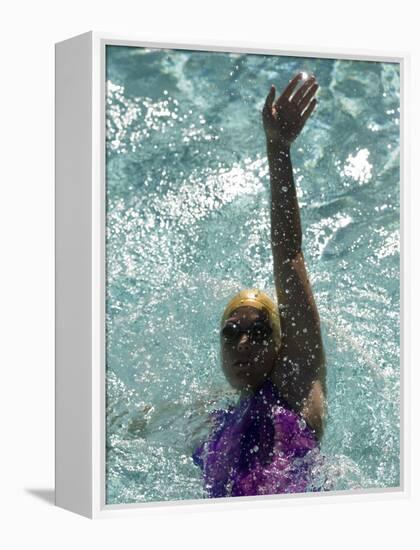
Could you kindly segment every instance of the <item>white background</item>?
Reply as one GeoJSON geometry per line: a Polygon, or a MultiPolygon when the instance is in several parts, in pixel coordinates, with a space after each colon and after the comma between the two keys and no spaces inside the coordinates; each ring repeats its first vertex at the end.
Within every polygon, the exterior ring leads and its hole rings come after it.
{"type": "Polygon", "coordinates": [[[418,300],[418,253],[415,249],[419,225],[415,207],[419,205],[418,180],[419,112],[416,100],[420,95],[420,44],[415,2],[361,1],[312,1],[283,2],[270,0],[238,3],[221,0],[191,2],[163,0],[159,2],[90,0],[55,1],[39,0],[2,4],[0,20],[1,30],[1,117],[0,121],[1,157],[0,215],[1,231],[1,400],[1,481],[0,488],[1,514],[0,543],[3,548],[132,548],[228,548],[338,548],[418,548],[419,484],[418,404],[413,389],[411,403],[411,497],[397,500],[380,497],[373,501],[359,497],[355,502],[342,497],[339,503],[328,504],[328,498],[316,505],[303,502],[279,506],[220,509],[216,506],[209,512],[173,509],[148,512],[141,516],[93,522],[52,506],[54,471],[54,179],[54,43],[89,30],[97,30],[146,39],[183,41],[230,40],[255,43],[262,42],[285,47],[369,49],[390,52],[406,51],[412,54],[411,99],[408,115],[411,121],[411,220],[412,250],[407,252],[411,257],[413,354],[408,348],[406,355],[411,387],[418,388],[417,318],[415,304],[418,300]]]}

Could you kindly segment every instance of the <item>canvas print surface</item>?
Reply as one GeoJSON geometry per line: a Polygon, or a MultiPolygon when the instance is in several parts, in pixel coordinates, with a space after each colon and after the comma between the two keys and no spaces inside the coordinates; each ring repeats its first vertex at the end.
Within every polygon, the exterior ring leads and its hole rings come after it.
{"type": "Polygon", "coordinates": [[[115,504],[398,487],[400,483],[400,258],[399,253],[400,231],[400,66],[396,63],[136,47],[106,46],[106,503],[115,504]]]}

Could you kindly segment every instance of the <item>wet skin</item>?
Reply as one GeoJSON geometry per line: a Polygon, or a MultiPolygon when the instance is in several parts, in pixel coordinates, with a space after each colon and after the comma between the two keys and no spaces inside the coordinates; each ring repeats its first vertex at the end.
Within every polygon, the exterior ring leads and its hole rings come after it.
{"type": "Polygon", "coordinates": [[[277,348],[273,339],[272,330],[266,313],[250,306],[236,308],[222,326],[220,339],[221,349],[222,369],[229,383],[236,389],[244,391],[252,391],[256,389],[271,375],[277,355],[277,348]],[[238,332],[235,335],[235,327],[238,332]],[[233,333],[233,337],[228,336],[233,333]]]}

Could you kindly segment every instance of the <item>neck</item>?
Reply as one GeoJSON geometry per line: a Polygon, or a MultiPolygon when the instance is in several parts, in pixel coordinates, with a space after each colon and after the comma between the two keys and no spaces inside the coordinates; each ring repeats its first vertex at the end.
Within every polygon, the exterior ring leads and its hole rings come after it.
{"type": "Polygon", "coordinates": [[[256,387],[252,387],[248,386],[240,390],[240,400],[245,399],[254,395],[268,382],[272,383],[270,378],[267,378],[266,380],[256,387]]]}

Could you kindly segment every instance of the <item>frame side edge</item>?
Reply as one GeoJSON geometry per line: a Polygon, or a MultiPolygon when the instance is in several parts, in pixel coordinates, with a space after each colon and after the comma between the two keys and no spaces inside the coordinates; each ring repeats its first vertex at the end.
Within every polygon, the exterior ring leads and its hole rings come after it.
{"type": "Polygon", "coordinates": [[[92,518],[92,467],[91,462],[92,442],[91,323],[91,199],[92,133],[92,33],[86,33],[55,45],[55,273],[56,285],[55,308],[55,505],[92,518]]]}

